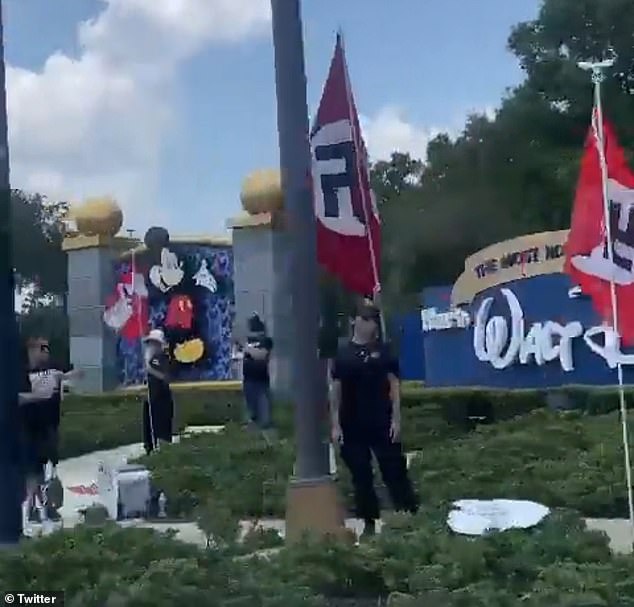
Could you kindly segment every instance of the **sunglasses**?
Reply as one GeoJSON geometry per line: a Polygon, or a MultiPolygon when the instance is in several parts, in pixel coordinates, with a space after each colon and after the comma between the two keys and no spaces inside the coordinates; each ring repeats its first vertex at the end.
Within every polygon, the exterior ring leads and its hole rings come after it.
{"type": "Polygon", "coordinates": [[[50,345],[45,343],[36,343],[29,346],[32,349],[36,349],[43,353],[49,353],[50,351],[50,345]]]}

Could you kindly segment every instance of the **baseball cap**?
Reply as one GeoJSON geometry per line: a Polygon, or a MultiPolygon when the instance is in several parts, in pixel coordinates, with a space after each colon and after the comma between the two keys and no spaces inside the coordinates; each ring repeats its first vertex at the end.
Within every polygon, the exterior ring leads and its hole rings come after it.
{"type": "Polygon", "coordinates": [[[161,329],[152,329],[143,339],[145,343],[152,342],[158,343],[162,345],[166,345],[166,341],[164,333],[161,329]]]}

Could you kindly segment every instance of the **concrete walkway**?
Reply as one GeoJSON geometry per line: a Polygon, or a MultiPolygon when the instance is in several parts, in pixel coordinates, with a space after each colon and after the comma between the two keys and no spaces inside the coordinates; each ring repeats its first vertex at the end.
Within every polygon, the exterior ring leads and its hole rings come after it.
{"type": "MultiPolygon", "coordinates": [[[[632,550],[631,531],[629,520],[623,519],[586,519],[588,529],[606,533],[610,541],[610,548],[616,554],[632,554],[632,550]]],[[[121,527],[132,527],[136,526],[153,528],[159,531],[165,531],[171,528],[177,532],[176,537],[182,541],[204,547],[206,543],[205,536],[195,523],[153,523],[140,520],[136,521],[121,521],[121,527]]],[[[274,529],[278,531],[279,535],[283,538],[285,534],[285,521],[281,519],[259,521],[257,526],[265,530],[274,529]]],[[[358,537],[363,532],[363,522],[359,519],[350,518],[345,521],[346,528],[355,532],[358,537]]],[[[241,538],[253,528],[253,521],[241,521],[241,538]]],[[[381,523],[376,527],[380,531],[381,523]]]]}
{"type": "MultiPolygon", "coordinates": [[[[95,452],[60,462],[58,468],[59,476],[64,485],[64,507],[60,510],[64,527],[73,527],[82,520],[78,510],[99,502],[96,484],[98,465],[103,462],[111,466],[120,465],[131,459],[139,457],[144,453],[143,445],[138,443],[109,450],[95,452]]],[[[589,529],[605,532],[610,539],[610,547],[616,554],[632,554],[632,533],[628,519],[585,519],[589,529]]],[[[152,523],[142,520],[120,521],[121,526],[128,527],[136,526],[153,528],[159,530],[173,529],[177,531],[177,537],[183,541],[202,546],[206,545],[205,536],[195,523],[187,522],[152,523]]],[[[264,529],[276,529],[283,538],[285,531],[285,522],[281,519],[260,521],[258,525],[264,529]]],[[[186,428],[182,436],[208,432],[220,432],[224,426],[199,426],[186,428]]],[[[347,519],[346,527],[360,534],[364,525],[359,519],[347,519]]],[[[243,521],[240,526],[243,535],[254,526],[252,521],[243,521]]],[[[409,461],[415,454],[408,454],[409,461]]],[[[177,435],[175,443],[181,439],[177,435]]],[[[421,453],[416,453],[415,457],[420,457],[421,453]]]]}
{"type": "Polygon", "coordinates": [[[634,543],[632,529],[629,519],[595,519],[589,518],[585,520],[589,530],[601,531],[607,534],[610,541],[610,548],[616,554],[632,554],[634,543]]]}

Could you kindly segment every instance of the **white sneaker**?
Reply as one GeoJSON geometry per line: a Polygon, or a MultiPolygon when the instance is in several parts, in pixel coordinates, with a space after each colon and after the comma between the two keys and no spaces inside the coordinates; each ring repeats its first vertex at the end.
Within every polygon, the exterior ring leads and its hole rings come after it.
{"type": "Polygon", "coordinates": [[[53,521],[47,519],[47,520],[43,521],[41,529],[41,535],[43,536],[47,536],[52,534],[56,529],[55,525],[53,521]]]}
{"type": "Polygon", "coordinates": [[[42,530],[41,525],[33,523],[29,523],[23,527],[23,535],[28,538],[34,538],[38,537],[42,534],[42,530]]]}

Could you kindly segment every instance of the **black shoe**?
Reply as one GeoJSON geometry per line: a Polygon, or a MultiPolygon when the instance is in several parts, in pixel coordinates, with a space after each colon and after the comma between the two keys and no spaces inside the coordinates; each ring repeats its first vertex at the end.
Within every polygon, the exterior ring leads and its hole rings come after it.
{"type": "Polygon", "coordinates": [[[47,518],[51,521],[56,522],[60,520],[61,520],[61,516],[56,508],[55,508],[51,506],[46,506],[46,512],[47,518]]]}
{"type": "Polygon", "coordinates": [[[365,539],[373,537],[376,535],[376,522],[373,520],[369,520],[365,522],[363,531],[361,535],[361,539],[365,539]]]}
{"type": "Polygon", "coordinates": [[[29,512],[29,515],[28,520],[30,523],[41,524],[41,518],[40,511],[34,506],[32,506],[29,512]]]}

